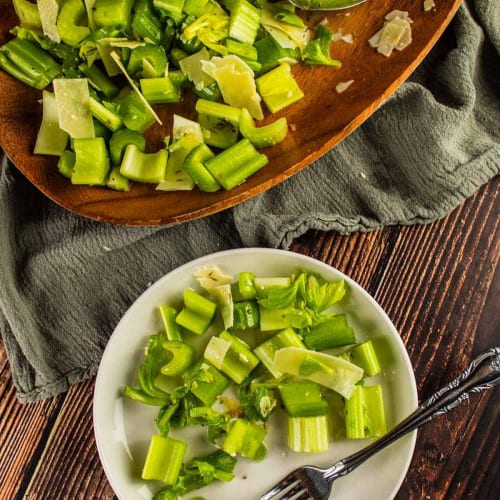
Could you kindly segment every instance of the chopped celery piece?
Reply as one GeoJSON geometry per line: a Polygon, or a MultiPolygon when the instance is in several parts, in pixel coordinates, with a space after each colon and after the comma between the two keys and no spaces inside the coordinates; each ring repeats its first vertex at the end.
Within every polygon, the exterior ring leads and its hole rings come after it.
{"type": "Polygon", "coordinates": [[[288,131],[288,127],[286,118],[282,117],[269,124],[260,127],[256,127],[253,119],[249,111],[245,107],[240,111],[239,129],[243,137],[247,138],[256,148],[261,148],[275,145],[284,140],[288,131]]]}
{"type": "Polygon", "coordinates": [[[92,115],[110,130],[114,132],[121,128],[124,125],[119,115],[113,111],[91,96],[90,95],[89,102],[89,108],[92,115]]]}
{"type": "Polygon", "coordinates": [[[246,0],[235,0],[230,7],[230,14],[229,36],[239,41],[250,44],[254,43],[259,28],[261,13],[260,9],[259,9],[246,0]]]}
{"type": "Polygon", "coordinates": [[[218,337],[211,338],[205,350],[204,357],[216,367],[238,384],[242,382],[258,364],[259,360],[244,341],[226,331],[222,331],[218,337]]]}
{"type": "Polygon", "coordinates": [[[154,153],[142,153],[135,144],[129,144],[126,148],[120,166],[120,173],[129,179],[134,181],[146,183],[159,183],[164,177],[166,169],[168,154],[166,149],[161,149],[154,153]]]}
{"type": "Polygon", "coordinates": [[[71,138],[91,138],[95,136],[94,124],[89,106],[90,96],[87,79],[83,78],[77,78],[75,79],[54,79],[53,84],[54,92],[57,104],[60,128],[68,133],[71,138]]]}
{"type": "Polygon", "coordinates": [[[144,136],[139,132],[125,128],[121,128],[113,133],[109,141],[109,147],[110,157],[113,165],[120,165],[125,151],[129,144],[133,144],[137,147],[139,151],[144,152],[146,147],[146,141],[144,136]]]}
{"type": "Polygon", "coordinates": [[[72,184],[80,184],[104,186],[106,183],[110,165],[109,159],[104,139],[100,137],[94,138],[77,138],[73,139],[73,148],[75,152],[75,162],[71,178],[72,184]]]}
{"type": "Polygon", "coordinates": [[[34,154],[40,154],[61,156],[65,149],[68,141],[68,134],[59,128],[59,122],[57,104],[54,94],[47,91],[43,91],[42,96],[42,121],[37,136],[34,148],[34,154]]]}
{"type": "Polygon", "coordinates": [[[183,10],[186,14],[197,18],[201,16],[205,11],[209,0],[185,0],[183,10]]]}
{"type": "Polygon", "coordinates": [[[234,309],[233,313],[234,317],[234,323],[233,325],[234,329],[242,330],[259,328],[260,320],[259,310],[257,302],[252,300],[237,302],[233,305],[234,309]]]}
{"type": "Polygon", "coordinates": [[[198,121],[202,129],[205,143],[218,148],[225,149],[237,142],[239,129],[240,115],[240,109],[226,104],[211,101],[203,99],[199,99],[196,103],[195,108],[198,113],[198,121]]]}
{"type": "Polygon", "coordinates": [[[204,162],[215,156],[214,154],[205,143],[201,143],[188,153],[183,164],[183,169],[192,179],[201,191],[208,192],[214,192],[219,190],[221,186],[219,184],[208,170],[204,167],[204,162]]]}
{"type": "Polygon", "coordinates": [[[382,436],[387,433],[387,427],[385,415],[385,410],[381,385],[375,385],[371,386],[362,386],[363,390],[367,421],[365,427],[367,437],[372,438],[377,438],[382,436]]]}
{"type": "MultiPolygon", "coordinates": [[[[222,8],[217,11],[208,11],[196,19],[185,27],[180,36],[179,41],[187,52],[193,53],[200,49],[204,46],[219,53],[225,49],[221,42],[228,36],[229,22],[229,16],[222,8]]],[[[209,5],[215,5],[214,2],[209,5]]]]}
{"type": "Polygon", "coordinates": [[[323,397],[319,385],[313,382],[303,381],[291,382],[282,384],[279,388],[280,396],[287,413],[291,417],[308,417],[324,415],[328,414],[328,403],[323,397]]]}
{"type": "Polygon", "coordinates": [[[172,377],[183,374],[193,363],[195,359],[195,350],[191,345],[179,340],[168,340],[163,343],[164,349],[171,354],[171,358],[161,369],[161,374],[172,377]]]}
{"type": "Polygon", "coordinates": [[[352,362],[363,369],[367,376],[373,376],[379,374],[381,370],[380,364],[371,339],[352,348],[348,353],[352,362]]]}
{"type": "Polygon", "coordinates": [[[183,294],[184,304],[183,308],[176,318],[176,323],[190,331],[198,335],[202,335],[207,330],[213,319],[217,308],[217,304],[199,294],[191,289],[186,289],[183,294]]]}
{"type": "Polygon", "coordinates": [[[128,129],[143,133],[155,122],[155,118],[148,107],[147,108],[141,98],[136,93],[126,87],[114,100],[117,105],[117,110],[125,125],[128,129]]]}
{"type": "Polygon", "coordinates": [[[229,38],[226,38],[225,45],[229,53],[236,55],[240,57],[244,60],[250,60],[257,61],[258,57],[258,53],[256,47],[249,43],[243,42],[229,38]]]}
{"type": "Polygon", "coordinates": [[[274,377],[277,378],[281,377],[283,373],[275,368],[274,363],[275,352],[285,347],[295,347],[305,349],[305,347],[299,335],[291,328],[287,328],[277,333],[254,348],[254,352],[274,377]]]}
{"type": "Polygon", "coordinates": [[[271,289],[275,287],[287,287],[291,285],[291,277],[256,277],[254,280],[257,296],[258,298],[262,298],[267,297],[271,289]]]}
{"type": "Polygon", "coordinates": [[[316,350],[324,350],[343,346],[356,343],[356,341],[353,329],[348,325],[346,315],[344,314],[338,314],[315,326],[311,327],[304,337],[304,342],[309,349],[316,350]]]}
{"type": "Polygon", "coordinates": [[[179,474],[187,447],[185,442],[168,437],[157,435],[152,435],[146,458],[142,473],[142,479],[149,480],[159,480],[166,484],[170,485],[174,484],[179,474]]]}
{"type": "Polygon", "coordinates": [[[332,59],[330,55],[330,46],[333,34],[331,30],[322,24],[318,24],[316,28],[316,33],[315,38],[308,43],[305,48],[302,55],[304,62],[308,64],[316,64],[339,67],[341,64],[339,60],[332,59]]]}
{"type": "Polygon", "coordinates": [[[167,59],[165,51],[162,46],[149,43],[137,47],[132,50],[127,63],[127,72],[133,77],[141,76],[145,78],[165,77],[167,66],[167,59]]]}
{"type": "Polygon", "coordinates": [[[12,0],[12,2],[14,9],[22,27],[27,29],[31,29],[39,31],[42,31],[42,25],[38,7],[37,8],[37,4],[33,3],[28,0],[12,0]]]}
{"type": "Polygon", "coordinates": [[[256,298],[257,293],[255,283],[255,274],[248,272],[240,272],[238,275],[238,288],[240,296],[244,299],[252,299],[256,298]]]}
{"type": "Polygon", "coordinates": [[[183,336],[180,328],[175,319],[178,313],[178,312],[174,307],[167,305],[163,305],[159,307],[159,310],[162,320],[166,336],[168,340],[183,340],[183,336]]]}
{"type": "Polygon", "coordinates": [[[236,144],[221,152],[217,155],[204,163],[206,167],[209,171],[224,189],[229,190],[237,186],[243,182],[249,177],[265,166],[268,162],[268,158],[257,151],[248,139],[242,139],[236,144]]]}
{"type": "Polygon", "coordinates": [[[264,332],[283,329],[290,327],[290,321],[288,317],[289,313],[291,312],[291,308],[277,309],[269,309],[260,305],[259,304],[260,324],[260,329],[264,332]]]}
{"type": "Polygon", "coordinates": [[[174,114],[173,119],[173,125],[172,129],[174,142],[175,142],[188,135],[193,136],[189,139],[190,143],[188,144],[182,144],[183,149],[184,148],[193,146],[203,142],[203,136],[200,125],[196,122],[192,120],[186,118],[177,114],[174,114]]]}
{"type": "Polygon", "coordinates": [[[258,91],[264,102],[268,108],[272,113],[279,111],[303,98],[304,94],[298,85],[292,74],[290,64],[286,62],[282,62],[279,66],[262,75],[256,79],[256,83],[258,91]]]}
{"type": "Polygon", "coordinates": [[[14,38],[0,47],[0,67],[12,76],[26,84],[37,89],[43,89],[55,78],[59,76],[61,72],[61,68],[57,62],[47,53],[33,43],[20,38],[14,38]]]}
{"type": "Polygon", "coordinates": [[[181,101],[181,93],[180,88],[173,84],[173,83],[169,76],[162,77],[141,79],[140,82],[141,91],[147,101],[152,104],[169,103],[176,103],[181,101]]]}
{"type": "Polygon", "coordinates": [[[345,413],[346,435],[347,439],[363,439],[366,437],[365,430],[365,422],[366,418],[365,414],[366,410],[364,403],[364,394],[363,387],[358,385],[355,388],[350,398],[345,401],[345,413]]]}
{"type": "Polygon", "coordinates": [[[268,35],[256,41],[254,46],[257,50],[258,56],[257,60],[262,66],[261,71],[265,72],[277,66],[284,61],[300,61],[300,52],[295,48],[284,48],[278,43],[274,37],[268,35]]]}
{"type": "Polygon", "coordinates": [[[179,22],[183,17],[183,12],[184,0],[153,0],[153,4],[156,9],[165,16],[173,19],[179,22]]]}
{"type": "Polygon", "coordinates": [[[202,69],[215,79],[223,97],[225,103],[238,108],[247,108],[255,119],[261,120],[264,117],[261,106],[261,100],[257,92],[253,71],[237,56],[232,54],[222,57],[213,57],[208,61],[202,61],[202,69]]]}
{"type": "Polygon", "coordinates": [[[196,365],[189,373],[189,377],[191,377],[192,381],[190,388],[191,393],[194,395],[207,406],[212,406],[218,396],[226,390],[229,385],[229,381],[222,373],[209,363],[204,360],[196,365]]]}
{"type": "Polygon", "coordinates": [[[126,192],[130,190],[130,183],[129,179],[124,176],[120,173],[120,167],[115,165],[111,170],[106,181],[106,185],[107,187],[116,191],[126,192]]]}
{"type": "Polygon", "coordinates": [[[88,26],[88,20],[86,10],[82,0],[67,0],[61,5],[57,21],[57,30],[63,42],[68,45],[75,47],[79,45],[91,32],[88,26]]]}
{"type": "Polygon", "coordinates": [[[64,176],[69,179],[71,179],[75,162],[75,155],[74,151],[67,150],[62,152],[58,161],[57,167],[59,172],[64,176]]]}
{"type": "Polygon", "coordinates": [[[211,287],[208,290],[211,296],[214,297],[217,302],[219,310],[221,314],[223,320],[224,328],[228,329],[233,327],[234,320],[233,309],[233,302],[230,284],[222,284],[217,286],[211,287]]]}
{"type": "Polygon", "coordinates": [[[104,94],[107,98],[111,98],[115,96],[118,92],[118,88],[112,80],[95,64],[90,65],[83,63],[79,65],[80,71],[86,76],[89,82],[92,86],[96,88],[104,94]]]}
{"type": "Polygon", "coordinates": [[[349,399],[354,391],[355,385],[363,377],[363,370],[357,366],[343,359],[328,354],[295,347],[287,347],[277,350],[274,357],[274,367],[279,371],[295,375],[300,375],[301,365],[305,360],[306,364],[302,370],[310,373],[301,376],[325,386],[337,392],[345,398],[349,399]],[[317,370],[310,371],[313,367],[313,361],[316,361],[317,370]]]}
{"type": "Polygon", "coordinates": [[[95,0],[92,11],[93,22],[97,28],[107,27],[119,29],[123,31],[130,26],[132,15],[132,8],[134,4],[134,0],[95,0]]]}
{"type": "Polygon", "coordinates": [[[235,421],[228,434],[221,448],[228,454],[233,456],[238,454],[254,460],[262,459],[266,452],[264,446],[264,441],[266,434],[266,430],[257,424],[245,419],[240,418],[235,421]]]}
{"type": "Polygon", "coordinates": [[[318,453],[326,451],[329,449],[330,435],[327,415],[320,416],[300,417],[288,417],[288,445],[291,450],[295,452],[318,453]]]}
{"type": "Polygon", "coordinates": [[[132,19],[132,31],[144,40],[150,40],[158,44],[162,41],[163,35],[163,25],[160,18],[154,11],[151,0],[136,0],[134,7],[134,11],[132,19]]]}

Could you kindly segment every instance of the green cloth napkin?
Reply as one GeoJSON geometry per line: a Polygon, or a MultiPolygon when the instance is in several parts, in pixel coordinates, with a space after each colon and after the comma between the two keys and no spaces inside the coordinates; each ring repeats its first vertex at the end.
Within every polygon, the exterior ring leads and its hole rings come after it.
{"type": "Polygon", "coordinates": [[[29,402],[52,396],[68,389],[70,385],[95,375],[103,350],[117,322],[132,303],[150,284],[175,267],[192,259],[215,251],[242,246],[288,247],[294,238],[312,228],[342,232],[367,231],[391,224],[426,223],[442,217],[499,172],[500,162],[500,3],[496,0],[472,0],[463,4],[443,37],[407,82],[361,127],[330,152],[303,171],[267,192],[232,209],[203,219],[170,227],[120,227],[91,221],[65,211],[38,192],[9,162],[2,153],[0,178],[0,326],[20,401],[29,402]]]}

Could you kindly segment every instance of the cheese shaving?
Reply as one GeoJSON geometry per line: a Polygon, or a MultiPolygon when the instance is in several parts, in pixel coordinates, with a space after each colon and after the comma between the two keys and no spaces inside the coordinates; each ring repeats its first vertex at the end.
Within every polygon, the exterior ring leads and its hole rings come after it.
{"type": "Polygon", "coordinates": [[[413,22],[409,17],[407,12],[395,10],[385,16],[386,21],[383,27],[369,39],[369,44],[384,56],[389,57],[394,49],[401,51],[412,42],[411,23],[413,22]]]}

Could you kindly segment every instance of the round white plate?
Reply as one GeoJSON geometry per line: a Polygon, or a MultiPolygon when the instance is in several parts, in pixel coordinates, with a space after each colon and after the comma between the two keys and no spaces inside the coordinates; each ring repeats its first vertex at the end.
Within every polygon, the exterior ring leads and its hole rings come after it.
{"type": "MultiPolygon", "coordinates": [[[[144,347],[149,336],[162,328],[157,306],[168,303],[177,305],[185,287],[197,287],[193,272],[200,267],[218,265],[227,273],[235,275],[241,271],[250,271],[259,276],[286,276],[300,268],[315,272],[330,280],[344,278],[349,286],[349,291],[342,303],[359,342],[372,337],[378,350],[384,372],[373,379],[383,385],[388,425],[391,427],[409,414],[417,406],[417,391],[411,363],[398,333],[386,314],[368,293],[348,277],[324,263],[293,252],[259,248],[251,248],[219,252],[193,261],[170,272],[145,291],[127,311],[113,333],[105,350],[97,376],[94,398],[94,428],[99,455],[108,479],[117,496],[122,500],[147,499],[159,488],[157,484],[144,482],[139,477],[151,434],[156,433],[154,418],[158,410],[121,397],[125,384],[135,385],[137,369],[143,358],[144,347]]],[[[235,479],[230,483],[218,482],[190,494],[186,498],[200,495],[209,500],[256,499],[269,488],[295,467],[306,464],[327,466],[367,445],[369,441],[334,441],[328,452],[320,454],[299,454],[288,451],[286,445],[286,432],[274,425],[267,437],[268,455],[261,463],[240,458],[235,469],[235,479]]],[[[334,483],[333,491],[336,500],[378,500],[388,500],[396,494],[405,476],[412,457],[416,436],[415,431],[381,452],[349,475],[334,483]]],[[[187,437],[191,445],[188,459],[200,452],[200,434],[196,431],[187,437]]]]}

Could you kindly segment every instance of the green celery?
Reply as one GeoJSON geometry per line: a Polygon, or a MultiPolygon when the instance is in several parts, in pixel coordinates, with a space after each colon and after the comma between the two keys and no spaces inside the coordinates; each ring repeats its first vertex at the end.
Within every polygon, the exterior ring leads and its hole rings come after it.
{"type": "Polygon", "coordinates": [[[123,391],[123,395],[129,399],[148,405],[153,406],[161,406],[165,405],[166,401],[165,397],[158,397],[150,395],[139,389],[134,388],[130,386],[126,386],[123,391]]]}
{"type": "Polygon", "coordinates": [[[172,355],[171,359],[161,368],[161,374],[172,377],[180,375],[186,371],[193,363],[195,359],[195,351],[192,346],[182,341],[176,340],[167,340],[161,346],[172,355]]]}
{"type": "Polygon", "coordinates": [[[152,104],[169,103],[176,103],[181,101],[181,93],[180,88],[173,84],[169,76],[141,79],[140,82],[141,91],[147,101],[152,104]]]}
{"type": "Polygon", "coordinates": [[[176,323],[179,325],[196,334],[201,335],[206,332],[214,317],[218,305],[191,289],[186,289],[183,294],[184,304],[183,308],[176,318],[176,323]]]}
{"type": "Polygon", "coordinates": [[[254,348],[254,352],[274,377],[279,378],[284,374],[274,367],[274,358],[276,351],[285,347],[296,347],[306,349],[299,335],[291,328],[287,328],[277,333],[254,348]]]}
{"type": "Polygon", "coordinates": [[[345,414],[346,436],[349,439],[364,439],[366,436],[365,430],[366,412],[366,408],[364,402],[364,394],[363,387],[357,384],[352,394],[345,402],[345,414]]]}
{"type": "Polygon", "coordinates": [[[127,128],[143,133],[156,121],[155,117],[137,94],[130,87],[125,87],[114,100],[118,106],[117,110],[127,128]]]}
{"type": "Polygon", "coordinates": [[[139,46],[131,50],[130,56],[127,62],[127,70],[130,75],[135,77],[140,76],[148,78],[163,77],[165,76],[167,68],[167,58],[165,50],[162,46],[149,43],[139,46]]]}
{"type": "Polygon", "coordinates": [[[163,305],[158,308],[161,316],[166,336],[168,340],[174,340],[183,341],[183,336],[181,330],[175,319],[178,313],[178,312],[174,307],[167,305],[163,305]]]}
{"type": "Polygon", "coordinates": [[[303,98],[304,94],[298,85],[292,74],[289,62],[282,62],[279,66],[258,77],[256,80],[257,89],[268,109],[273,113],[279,111],[303,98]]]}
{"type": "Polygon", "coordinates": [[[329,319],[310,328],[304,336],[304,342],[309,349],[316,350],[324,350],[343,346],[356,343],[356,341],[353,329],[348,325],[346,315],[344,314],[338,314],[329,319]]]}
{"type": "Polygon", "coordinates": [[[262,66],[261,70],[263,73],[268,71],[273,68],[277,67],[283,60],[293,60],[300,61],[300,54],[297,49],[283,47],[277,42],[275,38],[270,35],[268,35],[261,38],[255,42],[254,46],[257,50],[258,57],[257,60],[262,66]]]}
{"type": "Polygon", "coordinates": [[[234,310],[234,321],[233,328],[241,330],[251,329],[258,328],[260,323],[260,318],[258,305],[256,301],[250,300],[246,300],[248,301],[237,302],[233,304],[234,310]]]}
{"type": "Polygon", "coordinates": [[[120,173],[129,179],[137,182],[150,183],[158,183],[164,178],[167,162],[168,154],[166,149],[161,149],[154,153],[142,153],[135,144],[129,144],[126,148],[120,166],[120,173]]]}
{"type": "Polygon", "coordinates": [[[222,95],[218,85],[215,81],[208,84],[199,89],[195,86],[191,88],[192,92],[198,97],[206,100],[213,101],[218,101],[222,100],[222,95]]]}
{"type": "Polygon", "coordinates": [[[375,385],[371,386],[363,386],[364,399],[367,421],[365,426],[366,432],[366,436],[370,438],[377,438],[386,434],[387,428],[383,398],[382,389],[381,385],[375,385]]]}
{"type": "Polygon", "coordinates": [[[118,92],[118,88],[112,80],[95,64],[92,64],[90,67],[87,63],[83,63],[79,65],[79,69],[87,78],[91,84],[101,92],[108,98],[113,98],[118,92]]]}
{"type": "Polygon", "coordinates": [[[120,166],[114,166],[111,170],[106,181],[106,185],[107,187],[116,191],[127,192],[130,190],[130,183],[129,179],[124,176],[120,173],[120,166]]]}
{"type": "Polygon", "coordinates": [[[36,3],[33,3],[28,0],[12,0],[12,2],[14,9],[22,27],[27,29],[31,29],[42,32],[42,25],[40,16],[38,8],[36,3]]]}
{"type": "Polygon", "coordinates": [[[246,0],[239,0],[232,2],[230,9],[230,15],[229,36],[239,41],[250,44],[254,43],[258,32],[261,15],[260,9],[256,7],[246,0]]]}
{"type": "Polygon", "coordinates": [[[110,157],[113,165],[120,165],[122,161],[125,150],[129,144],[134,144],[140,152],[144,152],[146,147],[146,139],[142,134],[136,131],[125,128],[121,128],[113,133],[109,141],[109,147],[110,157]]]}
{"type": "Polygon", "coordinates": [[[201,16],[205,11],[209,0],[185,0],[183,8],[183,12],[189,15],[197,18],[201,16]]]}
{"type": "Polygon", "coordinates": [[[170,485],[174,484],[179,474],[187,447],[185,442],[168,437],[154,434],[151,439],[141,477],[146,480],[159,480],[166,484],[170,485]]]}
{"type": "Polygon", "coordinates": [[[98,28],[106,27],[109,28],[116,28],[123,31],[130,26],[132,14],[131,12],[134,4],[134,0],[95,0],[92,10],[93,21],[97,29],[98,28]]]}
{"type": "Polygon", "coordinates": [[[307,44],[302,54],[302,60],[306,63],[316,65],[315,64],[339,67],[342,65],[339,60],[332,59],[330,53],[330,46],[333,34],[331,30],[322,24],[317,24],[315,38],[307,44]]]}
{"type": "Polygon", "coordinates": [[[242,139],[232,146],[205,162],[205,166],[224,189],[229,190],[237,186],[243,182],[249,177],[264,167],[268,162],[268,158],[257,151],[248,139],[242,139]]]}
{"type": "Polygon", "coordinates": [[[76,47],[87,37],[89,36],[91,32],[87,24],[88,22],[86,10],[82,1],[83,0],[67,0],[61,5],[57,21],[57,30],[61,38],[62,42],[70,46],[76,47]]]}
{"type": "Polygon", "coordinates": [[[15,38],[0,47],[0,67],[14,77],[26,84],[37,89],[44,89],[51,81],[59,76],[61,72],[61,68],[57,62],[48,54],[43,50],[34,44],[26,40],[19,38],[15,38]]]}
{"type": "Polygon", "coordinates": [[[188,375],[191,380],[190,392],[207,406],[212,406],[218,396],[226,390],[230,382],[224,375],[211,364],[205,361],[200,361],[194,368],[190,370],[188,375]]]}
{"type": "Polygon", "coordinates": [[[266,434],[266,430],[258,424],[249,421],[245,419],[240,418],[235,421],[228,434],[221,448],[228,454],[233,456],[237,454],[255,460],[263,459],[266,452],[264,441],[266,434]]]}
{"type": "Polygon", "coordinates": [[[238,56],[245,60],[257,61],[258,57],[258,53],[256,48],[252,44],[235,40],[230,38],[226,38],[224,42],[227,49],[228,53],[237,55],[238,56]]]}
{"type": "Polygon", "coordinates": [[[206,192],[214,192],[220,190],[220,185],[206,168],[203,163],[215,155],[205,143],[201,143],[188,153],[183,164],[183,170],[190,176],[201,191],[206,192]]]}
{"type": "Polygon", "coordinates": [[[100,137],[94,138],[77,138],[73,139],[73,148],[75,152],[75,162],[71,178],[72,184],[80,184],[104,186],[106,183],[110,165],[109,159],[104,139],[100,137]]]}
{"type": "Polygon", "coordinates": [[[150,40],[157,44],[161,43],[164,35],[163,28],[163,24],[161,20],[154,10],[151,0],[136,0],[134,7],[134,11],[132,19],[132,31],[143,40],[150,40]]]}
{"type": "Polygon", "coordinates": [[[238,275],[238,288],[240,296],[244,299],[252,299],[256,298],[255,275],[249,272],[240,272],[238,275]]]}
{"type": "Polygon", "coordinates": [[[184,3],[185,0],[153,0],[153,4],[156,9],[164,16],[168,17],[174,20],[178,24],[181,22],[185,15],[183,11],[184,3]]]}
{"type": "Polygon", "coordinates": [[[269,124],[260,127],[256,127],[253,118],[250,113],[245,107],[240,112],[239,129],[242,136],[250,140],[253,145],[258,148],[273,146],[284,140],[288,131],[288,127],[286,118],[282,117],[269,124]]]}
{"type": "Polygon", "coordinates": [[[202,128],[205,143],[218,148],[225,149],[235,144],[238,139],[238,129],[240,118],[240,109],[226,104],[211,101],[203,99],[198,99],[196,103],[195,108],[198,113],[198,121],[202,128]]]}
{"type": "Polygon", "coordinates": [[[313,382],[305,381],[298,381],[296,382],[290,382],[282,384],[279,388],[280,396],[287,413],[291,417],[308,417],[326,415],[329,409],[327,401],[322,396],[319,385],[313,382]]]}
{"type": "Polygon", "coordinates": [[[291,308],[275,309],[269,309],[259,304],[260,326],[260,330],[264,332],[278,330],[288,328],[290,325],[289,315],[292,310],[291,308]]]}
{"type": "Polygon", "coordinates": [[[363,369],[367,376],[373,376],[379,374],[381,370],[380,364],[371,339],[352,348],[348,353],[352,362],[363,369]]]}
{"type": "Polygon", "coordinates": [[[89,108],[92,115],[104,125],[109,129],[114,132],[121,128],[124,125],[119,115],[110,109],[94,98],[90,96],[89,101],[89,108]]]}
{"type": "Polygon", "coordinates": [[[319,415],[321,416],[301,417],[288,417],[288,445],[291,450],[295,452],[306,453],[319,453],[327,451],[329,447],[330,435],[327,415],[319,415]]]}
{"type": "Polygon", "coordinates": [[[257,296],[260,299],[267,297],[270,291],[274,288],[280,287],[282,288],[291,286],[292,281],[290,277],[255,277],[254,282],[256,290],[257,296]]]}
{"type": "Polygon", "coordinates": [[[71,179],[75,162],[76,155],[74,151],[67,150],[62,152],[58,161],[57,167],[59,172],[66,178],[71,179]]]}

